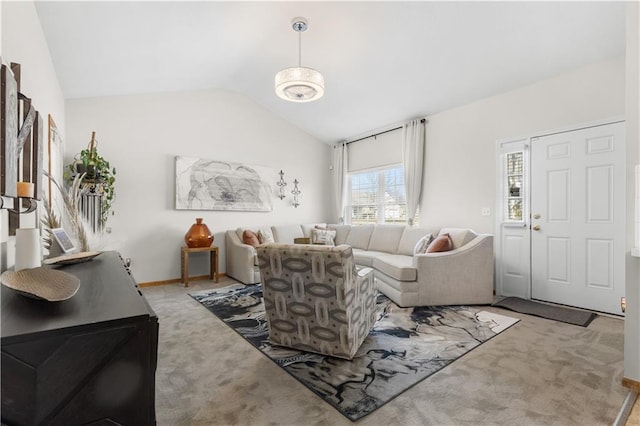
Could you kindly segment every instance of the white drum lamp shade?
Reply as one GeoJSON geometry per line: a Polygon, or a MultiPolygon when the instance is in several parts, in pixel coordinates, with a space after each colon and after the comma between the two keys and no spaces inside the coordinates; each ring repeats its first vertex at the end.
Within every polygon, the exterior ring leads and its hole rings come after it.
{"type": "Polygon", "coordinates": [[[275,90],[277,95],[281,98],[289,101],[298,102],[308,102],[318,99],[324,95],[324,78],[319,72],[313,69],[304,67],[291,67],[278,72],[275,77],[275,90]]]}
{"type": "Polygon", "coordinates": [[[316,100],[322,97],[324,93],[324,78],[321,73],[312,68],[302,67],[301,62],[301,33],[307,29],[307,22],[305,18],[298,17],[293,19],[292,23],[292,27],[298,34],[299,43],[298,46],[298,66],[284,69],[278,72],[275,77],[275,93],[282,99],[293,102],[308,102],[316,100]]]}

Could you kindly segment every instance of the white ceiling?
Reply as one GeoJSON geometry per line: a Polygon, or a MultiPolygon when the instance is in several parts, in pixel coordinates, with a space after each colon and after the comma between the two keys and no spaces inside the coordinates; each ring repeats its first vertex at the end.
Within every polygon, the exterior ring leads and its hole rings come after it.
{"type": "Polygon", "coordinates": [[[625,53],[625,5],[621,2],[231,2],[44,2],[35,2],[65,98],[73,98],[217,88],[243,93],[268,109],[326,143],[354,137],[412,118],[429,115],[625,53]],[[319,101],[303,104],[286,102],[276,97],[273,87],[274,76],[280,69],[297,65],[297,34],[289,26],[294,16],[307,17],[310,27],[302,36],[302,65],[317,69],[325,75],[326,93],[319,101]]]}

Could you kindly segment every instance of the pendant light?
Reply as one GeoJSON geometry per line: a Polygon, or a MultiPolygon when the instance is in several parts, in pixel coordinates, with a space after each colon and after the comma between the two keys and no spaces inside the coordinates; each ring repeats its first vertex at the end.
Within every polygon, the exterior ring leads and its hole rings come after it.
{"type": "Polygon", "coordinates": [[[282,99],[293,102],[308,102],[316,100],[322,97],[324,93],[324,78],[319,72],[311,68],[301,67],[301,33],[309,27],[306,18],[297,17],[292,20],[292,27],[298,34],[298,42],[299,46],[298,53],[299,59],[298,66],[284,69],[278,72],[275,77],[275,92],[282,99]]]}

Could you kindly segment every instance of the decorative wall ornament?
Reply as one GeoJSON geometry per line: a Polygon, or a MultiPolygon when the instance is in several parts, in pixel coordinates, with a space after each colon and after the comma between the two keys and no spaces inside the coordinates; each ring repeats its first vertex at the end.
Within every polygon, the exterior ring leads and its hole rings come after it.
{"type": "Polygon", "coordinates": [[[190,157],[176,156],[176,209],[239,211],[272,211],[274,190],[269,182],[273,182],[277,174],[274,169],[260,166],[254,166],[238,163],[190,157]]]}
{"type": "Polygon", "coordinates": [[[278,196],[281,200],[286,197],[285,188],[287,184],[284,180],[283,178],[284,174],[282,170],[279,171],[280,180],[275,184],[279,187],[278,196]]]}
{"type": "Polygon", "coordinates": [[[294,189],[291,191],[293,195],[293,199],[292,204],[296,209],[300,204],[298,196],[302,193],[301,192],[298,187],[299,181],[295,178],[293,182],[294,184],[294,189]]]}

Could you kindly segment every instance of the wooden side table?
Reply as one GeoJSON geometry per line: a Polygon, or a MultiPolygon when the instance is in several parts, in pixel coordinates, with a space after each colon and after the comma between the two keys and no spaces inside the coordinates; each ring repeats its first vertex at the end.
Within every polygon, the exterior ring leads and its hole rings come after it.
{"type": "Polygon", "coordinates": [[[195,248],[190,248],[184,245],[181,249],[181,278],[185,287],[188,287],[189,273],[189,253],[209,252],[210,258],[210,278],[217,283],[219,270],[218,267],[218,247],[214,245],[209,247],[195,248]]]}

